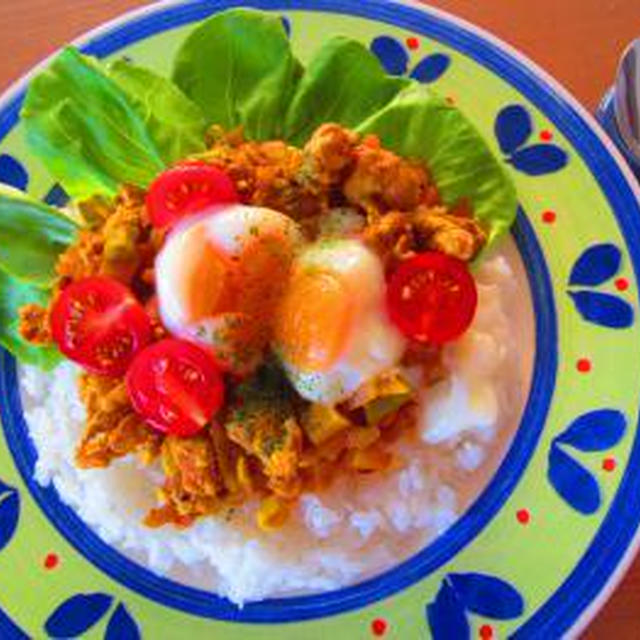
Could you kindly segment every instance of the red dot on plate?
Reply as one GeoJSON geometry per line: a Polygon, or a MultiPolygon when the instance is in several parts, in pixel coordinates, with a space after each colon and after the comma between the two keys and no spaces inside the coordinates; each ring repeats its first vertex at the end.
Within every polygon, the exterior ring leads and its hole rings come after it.
{"type": "Polygon", "coordinates": [[[407,47],[414,50],[420,47],[420,42],[418,38],[414,37],[408,37],[406,41],[407,47]]]}
{"type": "Polygon", "coordinates": [[[58,566],[60,560],[58,555],[54,553],[48,553],[45,557],[43,562],[45,569],[51,570],[58,566]]]}
{"type": "Polygon", "coordinates": [[[448,104],[454,106],[456,101],[454,97],[450,95],[445,96],[445,100],[448,104]]]}
{"type": "Polygon", "coordinates": [[[629,287],[629,281],[625,278],[620,278],[616,279],[614,284],[615,284],[616,289],[620,291],[626,291],[629,287]]]}
{"type": "Polygon", "coordinates": [[[581,373],[586,373],[590,372],[592,368],[592,364],[590,360],[586,358],[582,358],[577,361],[576,366],[577,370],[581,373]]]}
{"type": "Polygon", "coordinates": [[[615,469],[617,464],[615,458],[611,457],[608,457],[603,460],[602,465],[602,469],[607,472],[613,472],[615,469]]]}
{"type": "Polygon", "coordinates": [[[388,625],[387,621],[381,618],[377,618],[371,623],[371,627],[372,633],[376,636],[381,636],[385,634],[387,630],[388,625]]]}
{"type": "Polygon", "coordinates": [[[488,640],[492,638],[493,638],[493,629],[491,625],[489,625],[485,624],[480,627],[479,632],[479,636],[484,640],[488,640]]]}
{"type": "Polygon", "coordinates": [[[519,523],[525,525],[529,523],[531,518],[530,513],[527,509],[521,509],[516,512],[516,517],[519,523]]]}
{"type": "Polygon", "coordinates": [[[539,135],[540,139],[541,140],[547,142],[552,140],[553,138],[553,134],[551,131],[547,130],[542,130],[539,135]]]}
{"type": "Polygon", "coordinates": [[[551,224],[555,222],[557,217],[555,212],[551,210],[547,210],[542,213],[542,218],[543,222],[547,224],[551,224]]]}

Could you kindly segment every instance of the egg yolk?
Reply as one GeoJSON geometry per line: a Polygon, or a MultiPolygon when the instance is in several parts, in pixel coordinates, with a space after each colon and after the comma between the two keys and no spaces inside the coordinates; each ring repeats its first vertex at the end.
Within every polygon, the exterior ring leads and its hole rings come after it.
{"type": "Polygon", "coordinates": [[[331,367],[337,360],[344,349],[352,322],[353,306],[348,288],[338,274],[321,270],[303,270],[293,276],[279,310],[275,331],[275,338],[283,352],[283,358],[299,369],[305,371],[323,371],[331,367]]]}
{"type": "Polygon", "coordinates": [[[187,322],[197,322],[207,318],[218,312],[231,309],[235,306],[233,300],[237,297],[233,280],[233,267],[227,257],[213,245],[207,242],[193,243],[183,257],[183,281],[186,289],[185,296],[186,303],[185,308],[187,322]]]}
{"type": "Polygon", "coordinates": [[[284,291],[293,257],[293,253],[280,233],[269,231],[251,238],[237,255],[228,256],[210,240],[202,241],[202,237],[190,243],[182,258],[181,271],[185,289],[185,320],[191,324],[215,318],[220,314],[238,314],[251,319],[254,326],[251,332],[256,340],[263,343],[269,339],[273,315],[284,291]]]}

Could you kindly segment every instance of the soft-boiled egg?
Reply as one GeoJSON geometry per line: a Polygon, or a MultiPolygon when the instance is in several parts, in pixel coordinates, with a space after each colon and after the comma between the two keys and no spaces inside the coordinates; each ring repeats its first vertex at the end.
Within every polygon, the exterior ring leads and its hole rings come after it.
{"type": "Polygon", "coordinates": [[[296,224],[289,218],[273,210],[252,206],[235,205],[223,208],[217,208],[186,221],[171,232],[156,260],[155,269],[159,312],[164,325],[175,335],[211,346],[221,365],[237,373],[245,373],[254,366],[270,336],[271,318],[283,292],[294,256],[301,242],[301,236],[296,224]]]}
{"type": "Polygon", "coordinates": [[[273,346],[284,365],[290,380],[300,395],[309,400],[328,405],[336,404],[352,393],[366,381],[397,363],[405,348],[405,340],[388,319],[385,307],[385,284],[383,268],[378,257],[357,240],[333,240],[309,246],[295,259],[288,286],[276,315],[273,346]]]}

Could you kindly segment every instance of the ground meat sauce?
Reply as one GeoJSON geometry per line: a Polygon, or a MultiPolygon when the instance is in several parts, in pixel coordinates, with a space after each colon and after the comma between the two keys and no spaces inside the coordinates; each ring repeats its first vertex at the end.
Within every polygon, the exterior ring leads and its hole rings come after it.
{"type": "MultiPolygon", "coordinates": [[[[282,525],[301,491],[322,489],[338,473],[371,473],[403,464],[386,451],[386,445],[415,424],[415,400],[408,388],[405,397],[394,388],[396,407],[373,425],[368,423],[364,405],[326,409],[301,401],[278,370],[268,362],[254,378],[233,388],[230,402],[216,422],[190,438],[169,437],[148,427],[134,412],[122,380],[85,373],[79,377],[80,393],[87,411],[87,424],[76,451],[76,464],[82,468],[106,467],[116,458],[135,453],[148,465],[159,459],[166,479],[159,491],[160,506],[147,515],[146,524],[154,527],[170,523],[184,528],[198,517],[228,511],[251,497],[259,497],[258,524],[267,531],[282,525]]],[[[340,208],[362,218],[361,240],[378,254],[387,268],[419,251],[436,250],[469,262],[486,243],[486,232],[474,217],[468,203],[460,202],[452,210],[443,204],[426,167],[383,148],[375,136],[363,137],[338,125],[325,124],[318,128],[302,150],[280,141],[246,142],[240,130],[225,132],[215,126],[208,133],[209,149],[197,158],[223,169],[231,178],[243,203],[272,208],[297,221],[310,241],[319,234],[324,216],[340,208]]],[[[145,210],[145,191],[125,184],[113,200],[94,198],[79,205],[87,226],[58,260],[56,293],[75,280],[98,275],[107,275],[127,285],[150,313],[155,341],[168,335],[158,316],[154,298],[154,259],[164,241],[164,233],[152,228],[145,210]]],[[[20,311],[20,334],[35,345],[51,342],[47,309],[28,304],[20,311]]],[[[423,368],[423,379],[432,384],[443,375],[438,348],[409,348],[404,364],[423,368]]]]}

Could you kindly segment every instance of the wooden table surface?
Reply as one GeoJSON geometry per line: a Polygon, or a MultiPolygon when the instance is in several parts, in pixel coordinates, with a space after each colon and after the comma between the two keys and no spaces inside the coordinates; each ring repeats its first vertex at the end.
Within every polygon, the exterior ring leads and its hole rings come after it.
{"type": "MultiPolygon", "coordinates": [[[[640,0],[536,0],[530,3],[523,0],[430,0],[431,4],[457,14],[489,30],[521,50],[553,75],[590,109],[594,109],[613,77],[618,57],[627,42],[640,34],[640,0]]],[[[64,43],[80,35],[87,30],[130,9],[147,4],[138,0],[0,0],[0,88],[4,88],[35,63],[64,43]]],[[[632,640],[640,639],[640,558],[634,564],[609,602],[591,625],[584,637],[590,639],[632,640]]]]}

